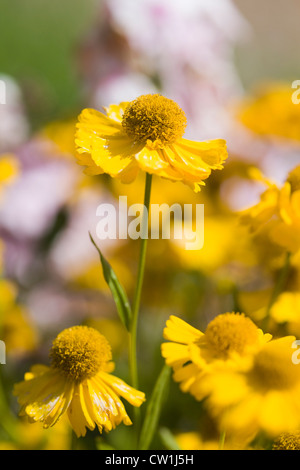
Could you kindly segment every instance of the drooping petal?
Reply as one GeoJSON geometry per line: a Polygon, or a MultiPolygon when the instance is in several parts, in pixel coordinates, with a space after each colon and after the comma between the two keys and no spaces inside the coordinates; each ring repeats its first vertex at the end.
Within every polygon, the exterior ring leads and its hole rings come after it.
{"type": "Polygon", "coordinates": [[[68,417],[70,421],[71,425],[75,432],[78,437],[85,436],[87,427],[92,431],[95,427],[95,423],[91,417],[88,410],[85,399],[84,388],[87,384],[78,383],[75,388],[72,400],[68,409],[68,417]]]}
{"type": "Polygon", "coordinates": [[[104,382],[110,386],[116,393],[127,400],[131,405],[139,407],[145,400],[145,394],[133,388],[127,384],[122,380],[110,374],[101,371],[98,374],[104,382]]]}
{"type": "Polygon", "coordinates": [[[180,148],[189,161],[193,162],[195,166],[202,165],[202,161],[212,169],[222,169],[224,161],[227,159],[228,155],[226,148],[226,141],[222,139],[210,140],[212,141],[198,142],[189,140],[182,138],[176,142],[176,146],[180,148]]]}
{"type": "Polygon", "coordinates": [[[196,166],[195,164],[188,160],[187,156],[181,151],[179,147],[172,145],[161,150],[166,160],[174,170],[176,170],[179,176],[180,175],[182,180],[187,180],[191,182],[198,182],[208,178],[211,173],[211,169],[209,166],[199,159],[196,166]]]}
{"type": "Polygon", "coordinates": [[[95,163],[92,158],[90,154],[86,153],[81,153],[83,154],[78,153],[76,158],[79,165],[84,166],[86,167],[84,171],[84,173],[91,176],[95,175],[102,174],[104,173],[102,169],[98,166],[95,163]]]}
{"type": "Polygon", "coordinates": [[[18,401],[21,406],[20,415],[26,415],[33,421],[43,421],[45,427],[55,424],[68,405],[72,394],[72,389],[66,378],[53,369],[42,367],[42,369],[32,369],[30,373],[25,375],[25,381],[15,385],[14,390],[14,394],[18,396],[18,401]]]}

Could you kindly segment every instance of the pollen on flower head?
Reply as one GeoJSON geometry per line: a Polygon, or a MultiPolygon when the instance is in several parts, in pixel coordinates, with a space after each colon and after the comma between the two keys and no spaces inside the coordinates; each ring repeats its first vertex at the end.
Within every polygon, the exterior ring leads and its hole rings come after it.
{"type": "Polygon", "coordinates": [[[272,447],[272,450],[300,450],[300,431],[295,431],[297,432],[289,433],[284,433],[279,436],[275,440],[272,447]]]}
{"type": "Polygon", "coordinates": [[[84,326],[75,326],[64,330],[58,335],[54,341],[50,352],[51,366],[55,368],[72,380],[76,381],[80,381],[93,376],[101,369],[103,365],[112,359],[111,349],[109,344],[105,337],[96,330],[90,327],[84,326]]]}
{"type": "Polygon", "coordinates": [[[126,133],[130,137],[136,142],[146,143],[149,139],[152,143],[158,141],[162,146],[174,143],[175,141],[183,136],[187,123],[185,114],[181,108],[174,101],[159,94],[149,94],[141,96],[130,103],[125,110],[122,121],[122,125],[126,133]]]}
{"type": "Polygon", "coordinates": [[[230,353],[235,352],[242,355],[248,347],[256,344],[258,340],[258,330],[255,324],[243,314],[230,313],[226,313],[216,316],[208,325],[205,332],[205,336],[208,343],[215,351],[217,355],[225,358],[228,357],[230,353]]]}

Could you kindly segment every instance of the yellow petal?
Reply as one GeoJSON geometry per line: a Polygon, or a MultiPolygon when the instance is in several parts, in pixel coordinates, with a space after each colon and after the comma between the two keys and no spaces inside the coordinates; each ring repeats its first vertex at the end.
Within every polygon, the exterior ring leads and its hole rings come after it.
{"type": "Polygon", "coordinates": [[[183,151],[185,156],[188,157],[191,162],[194,162],[195,166],[201,166],[203,161],[207,165],[212,169],[222,169],[224,161],[227,159],[228,155],[226,148],[226,141],[222,139],[218,139],[204,142],[197,142],[189,140],[183,138],[176,141],[176,146],[178,147],[183,151]]]}
{"type": "Polygon", "coordinates": [[[161,346],[161,351],[162,355],[166,360],[166,364],[175,368],[181,367],[184,363],[190,360],[190,356],[189,351],[187,346],[185,345],[174,343],[163,343],[161,346]]]}
{"type": "Polygon", "coordinates": [[[139,391],[128,385],[122,380],[110,374],[101,371],[98,374],[104,382],[108,384],[116,393],[126,399],[131,405],[138,407],[145,401],[145,394],[139,391]]]}
{"type": "Polygon", "coordinates": [[[120,123],[98,111],[90,108],[85,108],[81,113],[78,118],[77,128],[77,132],[81,130],[84,131],[92,137],[92,136],[96,135],[103,138],[106,138],[116,134],[122,131],[122,127],[120,123]]]}
{"type": "Polygon", "coordinates": [[[86,426],[91,430],[95,429],[95,424],[90,415],[87,408],[85,401],[85,396],[83,387],[87,385],[78,384],[75,388],[72,400],[68,409],[68,415],[71,425],[75,432],[78,437],[86,435],[86,426]]]}
{"type": "Polygon", "coordinates": [[[181,319],[173,315],[172,314],[166,323],[166,327],[163,332],[163,335],[165,339],[176,342],[184,344],[188,344],[197,341],[203,334],[202,332],[195,328],[190,325],[181,319]]]}
{"type": "Polygon", "coordinates": [[[115,104],[111,105],[105,109],[107,113],[107,116],[111,118],[120,122],[122,121],[123,115],[125,110],[129,103],[130,102],[121,102],[121,103],[117,105],[115,104]]]}
{"type": "Polygon", "coordinates": [[[259,418],[261,425],[265,431],[274,436],[278,435],[283,432],[287,432],[299,428],[299,412],[293,401],[292,395],[282,393],[279,391],[272,391],[267,394],[263,402],[263,404],[259,418]]]}

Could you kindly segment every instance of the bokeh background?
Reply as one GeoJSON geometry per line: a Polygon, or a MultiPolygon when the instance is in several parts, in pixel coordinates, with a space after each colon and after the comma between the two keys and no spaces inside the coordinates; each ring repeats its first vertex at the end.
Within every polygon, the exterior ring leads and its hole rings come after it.
{"type": "MultiPolygon", "coordinates": [[[[250,179],[247,170],[254,164],[278,183],[283,182],[289,170],[300,163],[300,152],[296,138],[272,133],[244,123],[239,112],[261,90],[285,90],[285,99],[290,107],[291,83],[300,78],[298,55],[300,3],[296,0],[233,1],[159,0],[1,0],[0,29],[0,79],[6,83],[7,103],[0,106],[0,159],[11,158],[17,170],[15,176],[1,187],[0,214],[1,262],[2,275],[0,291],[1,335],[7,346],[7,364],[1,368],[6,398],[4,414],[10,409],[10,424],[0,431],[3,447],[42,448],[69,447],[69,435],[65,428],[41,432],[39,425],[32,425],[28,434],[25,423],[17,421],[17,404],[11,393],[12,388],[32,363],[47,362],[51,341],[63,328],[77,324],[88,324],[100,329],[111,342],[118,374],[128,381],[127,335],[119,321],[111,295],[104,281],[97,253],[90,243],[88,232],[95,233],[97,223],[96,208],[102,202],[117,202],[118,195],[128,195],[128,203],[143,202],[143,175],[128,187],[105,176],[87,177],[76,163],[74,137],[76,118],[84,107],[97,108],[132,99],[144,93],[159,92],[175,100],[185,110],[188,120],[186,137],[198,140],[221,138],[227,139],[229,158],[224,170],[214,173],[200,193],[196,195],[184,185],[153,178],[153,202],[203,203],[205,207],[205,245],[202,251],[188,252],[174,240],[150,241],[139,331],[139,355],[141,362],[141,388],[149,393],[163,364],[160,352],[164,324],[170,314],[179,315],[202,330],[215,315],[228,311],[244,311],[258,320],[260,309],[265,305],[282,256],[280,249],[275,257],[253,242],[238,222],[238,212],[256,202],[263,187],[250,179]]],[[[202,405],[180,392],[176,384],[171,383],[154,446],[164,448],[168,434],[192,437],[185,433],[196,432],[203,442],[211,442],[215,437],[214,423],[202,412],[202,405]]],[[[132,299],[138,260],[139,241],[97,241],[132,299]]],[[[129,447],[127,430],[121,427],[101,440],[101,445],[125,448],[129,447]]],[[[81,447],[100,445],[94,433],[89,433],[81,447]]],[[[253,120],[268,128],[268,108],[265,114],[258,113],[253,120]]]]}

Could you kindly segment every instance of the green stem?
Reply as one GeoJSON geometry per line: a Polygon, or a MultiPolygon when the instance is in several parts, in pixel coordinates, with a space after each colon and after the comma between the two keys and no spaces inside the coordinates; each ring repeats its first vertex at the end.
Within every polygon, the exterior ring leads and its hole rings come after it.
{"type": "Polygon", "coordinates": [[[226,437],[226,432],[224,431],[222,431],[220,435],[219,442],[219,450],[224,450],[225,439],[226,437]]]}
{"type": "MultiPolygon", "coordinates": [[[[137,280],[133,304],[131,328],[130,329],[129,356],[131,379],[132,386],[138,390],[138,378],[137,355],[137,334],[138,320],[140,305],[143,282],[144,276],[148,236],[147,230],[151,191],[152,175],[147,173],[146,177],[144,199],[144,205],[147,210],[144,210],[142,218],[141,231],[142,236],[141,243],[139,262],[137,280]]],[[[139,426],[140,416],[140,409],[135,407],[136,430],[139,426]]]]}
{"type": "Polygon", "coordinates": [[[267,329],[268,324],[270,316],[271,309],[278,297],[283,290],[286,283],[290,268],[290,261],[291,253],[287,252],[284,264],[280,272],[274,287],[266,312],[263,322],[262,328],[267,329]]]}

